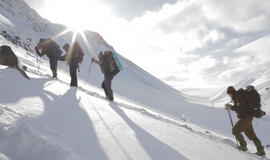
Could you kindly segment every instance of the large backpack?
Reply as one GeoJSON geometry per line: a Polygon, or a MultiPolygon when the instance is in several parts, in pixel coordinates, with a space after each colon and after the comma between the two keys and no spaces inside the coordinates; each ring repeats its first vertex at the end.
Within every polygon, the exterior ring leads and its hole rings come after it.
{"type": "Polygon", "coordinates": [[[57,58],[61,57],[62,52],[59,45],[57,44],[55,43],[57,42],[51,41],[48,46],[48,50],[49,50],[53,57],[59,59],[57,58]]]}
{"type": "Polygon", "coordinates": [[[256,90],[254,86],[247,86],[245,92],[246,92],[246,96],[248,100],[249,104],[249,109],[252,115],[257,118],[260,118],[266,114],[265,112],[261,110],[261,97],[257,90],[256,90]]]}
{"type": "Polygon", "coordinates": [[[73,55],[74,53],[73,57],[76,63],[81,63],[83,61],[84,53],[79,43],[79,42],[76,41],[74,44],[73,55]]]}
{"type": "Polygon", "coordinates": [[[107,73],[111,73],[115,76],[116,75],[120,72],[121,69],[122,71],[122,65],[120,69],[119,66],[116,64],[119,63],[120,65],[120,62],[118,58],[116,56],[115,54],[110,51],[105,51],[103,56],[103,60],[101,66],[102,64],[103,72],[107,73]],[[115,60],[116,58],[117,58],[117,60],[115,60]]]}
{"type": "Polygon", "coordinates": [[[40,39],[39,43],[40,45],[44,45],[43,53],[44,52],[46,53],[44,54],[50,55],[55,58],[57,59],[61,57],[62,52],[59,45],[51,39],[50,38],[48,39],[40,39]]]}

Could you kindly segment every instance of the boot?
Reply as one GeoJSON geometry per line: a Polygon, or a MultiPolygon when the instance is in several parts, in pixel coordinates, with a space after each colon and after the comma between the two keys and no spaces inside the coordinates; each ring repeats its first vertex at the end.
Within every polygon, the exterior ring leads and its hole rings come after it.
{"type": "Polygon", "coordinates": [[[265,156],[266,155],[264,150],[260,151],[258,151],[255,153],[253,153],[259,156],[265,156]]]}
{"type": "Polygon", "coordinates": [[[248,150],[246,146],[238,146],[235,148],[241,151],[247,151],[248,150]]]}
{"type": "Polygon", "coordinates": [[[114,101],[114,97],[112,91],[107,91],[109,100],[112,101],[114,101]]]}
{"type": "Polygon", "coordinates": [[[247,151],[247,144],[244,139],[244,138],[241,133],[236,134],[235,136],[237,140],[240,144],[241,145],[236,147],[236,148],[242,151],[247,151]]]}
{"type": "Polygon", "coordinates": [[[71,81],[70,86],[78,87],[76,86],[78,86],[76,81],[71,81]]]}
{"type": "Polygon", "coordinates": [[[53,78],[57,78],[57,71],[56,70],[52,70],[53,78]]]}
{"type": "Polygon", "coordinates": [[[70,86],[73,87],[77,87],[77,84],[73,83],[71,83],[70,86]]]}
{"type": "Polygon", "coordinates": [[[257,152],[255,154],[259,156],[265,156],[265,153],[264,148],[261,143],[261,141],[257,138],[253,140],[254,143],[257,149],[257,152]]]}

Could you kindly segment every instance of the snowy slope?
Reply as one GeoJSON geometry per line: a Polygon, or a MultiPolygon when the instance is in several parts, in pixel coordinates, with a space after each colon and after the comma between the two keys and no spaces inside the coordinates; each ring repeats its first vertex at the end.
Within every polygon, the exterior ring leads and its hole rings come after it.
{"type": "MultiPolygon", "coordinates": [[[[59,66],[59,80],[52,80],[47,59],[42,57],[39,73],[37,68],[36,55],[12,44],[0,36],[0,45],[5,44],[10,45],[20,60],[21,64],[27,66],[31,81],[25,80],[15,71],[1,66],[0,73],[1,90],[0,99],[0,150],[3,154],[0,158],[8,157],[13,160],[22,159],[29,160],[46,159],[154,159],[255,159],[252,155],[235,151],[232,146],[231,127],[229,123],[227,113],[221,107],[225,100],[216,108],[212,107],[207,103],[199,103],[197,99],[184,95],[165,84],[120,55],[120,59],[125,69],[113,80],[113,89],[116,94],[116,103],[110,103],[103,99],[104,93],[99,87],[103,77],[97,65],[93,65],[88,81],[86,82],[91,57],[96,55],[101,50],[114,49],[107,44],[99,34],[87,30],[86,37],[90,45],[88,46],[80,39],[86,53],[79,75],[79,89],[69,88],[70,80],[68,70],[64,63],[59,66]]],[[[52,36],[66,29],[63,26],[52,24],[40,17],[21,0],[11,1],[2,0],[0,7],[0,26],[17,35],[25,39],[30,36],[33,40],[32,47],[40,37],[52,36]],[[45,28],[41,31],[32,30],[33,24],[39,24],[45,28]],[[19,20],[17,15],[22,15],[24,20],[19,20]],[[29,15],[35,17],[29,19],[29,15]]],[[[270,144],[269,131],[269,113],[260,123],[259,127],[255,128],[265,144],[270,144]]],[[[71,40],[71,33],[55,40],[61,45],[71,40]]],[[[261,85],[267,82],[267,74],[256,83],[261,85]]],[[[250,146],[251,151],[255,151],[251,144],[250,146]]]]}
{"type": "MultiPolygon", "coordinates": [[[[96,159],[101,160],[114,159],[123,160],[130,159],[159,160],[170,159],[177,160],[192,159],[196,160],[207,159],[241,159],[258,159],[252,155],[237,151],[233,147],[233,141],[225,137],[200,128],[182,121],[177,121],[133,103],[118,97],[116,102],[109,102],[103,98],[99,89],[91,87],[91,92],[83,89],[70,88],[68,84],[65,80],[50,80],[46,74],[40,75],[28,72],[32,78],[30,81],[25,79],[14,70],[1,67],[0,71],[1,91],[6,91],[1,94],[0,104],[0,150],[2,159],[17,160],[76,160],[81,160],[96,159]]],[[[68,74],[60,71],[64,75],[68,74]]],[[[255,151],[252,147],[250,151],[255,151]]]]}

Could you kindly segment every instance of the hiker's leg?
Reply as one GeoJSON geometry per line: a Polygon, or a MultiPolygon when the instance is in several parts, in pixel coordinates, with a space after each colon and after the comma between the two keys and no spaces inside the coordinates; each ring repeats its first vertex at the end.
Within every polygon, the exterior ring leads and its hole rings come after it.
{"type": "Polygon", "coordinates": [[[256,147],[258,152],[262,152],[264,151],[264,147],[263,147],[261,142],[256,135],[255,131],[254,130],[252,122],[253,118],[250,118],[247,123],[247,125],[246,123],[247,127],[244,132],[249,139],[252,140],[256,147]]]}
{"type": "Polygon", "coordinates": [[[57,77],[57,60],[53,58],[50,58],[50,68],[52,72],[53,76],[53,77],[57,77]]]}
{"type": "Polygon", "coordinates": [[[70,68],[70,73],[71,81],[70,85],[73,86],[77,86],[77,65],[70,64],[69,66],[70,68]]]}
{"type": "Polygon", "coordinates": [[[104,80],[102,83],[102,87],[106,96],[107,98],[108,96],[107,89],[106,91],[104,80]]]}
{"type": "Polygon", "coordinates": [[[104,80],[105,78],[104,83],[104,85],[108,96],[111,101],[113,101],[114,97],[113,96],[113,92],[111,88],[111,84],[113,77],[113,75],[111,74],[106,74],[104,80]]]}
{"type": "Polygon", "coordinates": [[[245,120],[238,120],[236,124],[234,126],[232,130],[232,134],[235,136],[237,140],[240,144],[240,146],[246,148],[247,146],[246,141],[244,139],[243,135],[241,134],[245,129],[245,124],[244,126],[245,120]]]}

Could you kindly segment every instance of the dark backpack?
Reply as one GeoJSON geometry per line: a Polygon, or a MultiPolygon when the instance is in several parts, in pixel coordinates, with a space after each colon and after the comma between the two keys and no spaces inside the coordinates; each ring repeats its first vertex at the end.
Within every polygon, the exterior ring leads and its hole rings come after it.
{"type": "Polygon", "coordinates": [[[41,51],[48,55],[52,56],[52,57],[57,59],[61,57],[62,52],[59,45],[57,43],[50,39],[40,39],[39,41],[39,45],[43,45],[44,47],[43,51],[41,51]]]}
{"type": "Polygon", "coordinates": [[[249,109],[252,115],[253,116],[257,118],[260,118],[266,114],[265,112],[261,110],[261,97],[257,90],[256,90],[254,86],[247,86],[245,92],[246,92],[246,96],[248,100],[249,104],[249,109]]]}
{"type": "Polygon", "coordinates": [[[102,64],[103,69],[105,73],[112,73],[114,76],[118,74],[120,71],[113,57],[113,53],[111,51],[108,51],[104,52],[102,64]]]}
{"type": "Polygon", "coordinates": [[[77,63],[81,63],[83,61],[84,53],[79,43],[77,41],[75,42],[73,48],[74,46],[73,55],[74,53],[73,57],[75,62],[77,63]]]}
{"type": "Polygon", "coordinates": [[[59,45],[57,44],[55,43],[57,42],[52,41],[52,43],[51,41],[47,47],[50,55],[51,54],[54,58],[59,59],[57,58],[61,57],[62,52],[59,45]]]}

